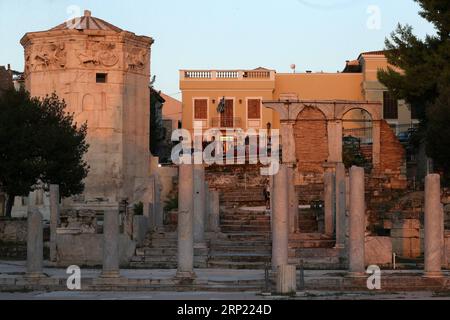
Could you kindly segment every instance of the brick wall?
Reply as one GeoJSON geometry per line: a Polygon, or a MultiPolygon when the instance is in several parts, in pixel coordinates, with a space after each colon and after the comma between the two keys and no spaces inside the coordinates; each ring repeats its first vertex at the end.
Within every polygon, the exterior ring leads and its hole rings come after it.
{"type": "Polygon", "coordinates": [[[312,108],[305,108],[298,116],[294,129],[296,148],[296,155],[298,163],[298,170],[301,175],[311,173],[320,174],[320,177],[323,173],[323,163],[328,159],[328,148],[327,125],[324,115],[319,110],[312,108]]]}
{"type": "Polygon", "coordinates": [[[381,172],[387,172],[400,173],[401,168],[404,163],[405,159],[405,149],[398,140],[393,131],[390,127],[385,120],[382,120],[380,125],[381,129],[380,167],[381,172]]]}

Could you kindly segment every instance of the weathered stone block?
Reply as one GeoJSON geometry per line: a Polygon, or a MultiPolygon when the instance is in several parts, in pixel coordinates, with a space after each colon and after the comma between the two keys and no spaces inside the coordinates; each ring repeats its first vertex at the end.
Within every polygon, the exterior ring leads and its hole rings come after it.
{"type": "Polygon", "coordinates": [[[390,265],[392,262],[392,256],[393,250],[392,241],[390,237],[368,236],[365,240],[365,264],[368,265],[390,265]]]}
{"type": "Polygon", "coordinates": [[[285,295],[294,294],[296,293],[296,267],[293,265],[282,265],[277,267],[276,286],[276,293],[285,295]]]}

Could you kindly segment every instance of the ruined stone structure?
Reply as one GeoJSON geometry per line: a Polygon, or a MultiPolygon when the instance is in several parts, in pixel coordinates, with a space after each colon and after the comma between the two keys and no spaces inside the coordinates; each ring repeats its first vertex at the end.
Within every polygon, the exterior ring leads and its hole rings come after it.
{"type": "Polygon", "coordinates": [[[74,113],[75,120],[79,125],[87,121],[89,150],[86,157],[90,170],[83,195],[65,203],[66,207],[74,204],[91,206],[95,204],[103,205],[116,204],[124,197],[130,201],[149,200],[149,178],[150,164],[149,155],[149,103],[150,49],[153,40],[145,36],[138,36],[133,33],[125,31],[91,15],[90,11],[85,11],[84,16],[65,22],[47,31],[27,33],[21,40],[25,53],[25,84],[31,95],[41,97],[54,92],[67,103],[67,112],[74,113]]]}

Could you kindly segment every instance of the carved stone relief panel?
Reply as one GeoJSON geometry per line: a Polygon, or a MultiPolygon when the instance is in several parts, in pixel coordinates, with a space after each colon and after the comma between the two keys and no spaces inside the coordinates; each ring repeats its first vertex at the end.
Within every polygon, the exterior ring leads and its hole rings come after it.
{"type": "Polygon", "coordinates": [[[130,70],[141,70],[145,68],[147,62],[148,56],[148,50],[143,48],[139,48],[133,47],[128,50],[126,54],[126,61],[127,69],[130,70]]]}
{"type": "Polygon", "coordinates": [[[112,67],[116,65],[119,61],[119,54],[115,50],[117,44],[110,42],[104,42],[88,41],[86,47],[85,51],[78,51],[77,56],[81,65],[86,66],[97,66],[112,67]]]}
{"type": "Polygon", "coordinates": [[[26,72],[35,71],[50,70],[61,69],[65,68],[67,60],[67,53],[65,49],[65,44],[62,42],[58,43],[50,43],[38,44],[28,49],[26,52],[25,61],[26,59],[26,72]]]}

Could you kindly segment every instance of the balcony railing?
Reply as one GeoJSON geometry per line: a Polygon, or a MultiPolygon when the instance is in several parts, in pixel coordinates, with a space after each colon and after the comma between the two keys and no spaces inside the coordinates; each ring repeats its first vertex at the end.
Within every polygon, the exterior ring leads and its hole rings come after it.
{"type": "Polygon", "coordinates": [[[219,80],[275,80],[275,70],[180,70],[180,80],[200,80],[204,79],[219,80]]]}
{"type": "Polygon", "coordinates": [[[211,120],[211,127],[216,128],[226,128],[241,127],[241,118],[239,117],[228,117],[225,116],[221,117],[213,117],[211,120]]]}

